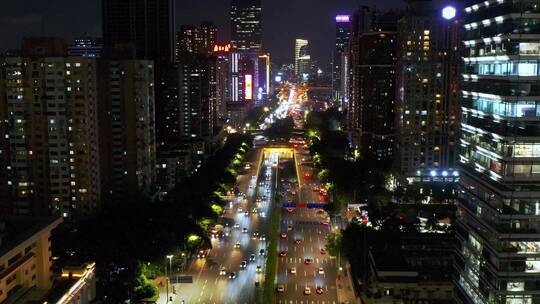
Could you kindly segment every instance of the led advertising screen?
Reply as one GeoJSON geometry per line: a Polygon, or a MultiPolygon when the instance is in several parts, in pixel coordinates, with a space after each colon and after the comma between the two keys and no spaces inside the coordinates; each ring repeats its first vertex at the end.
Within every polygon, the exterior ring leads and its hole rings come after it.
{"type": "Polygon", "coordinates": [[[251,74],[246,74],[245,77],[245,99],[248,100],[252,100],[253,98],[253,78],[251,74]]]}

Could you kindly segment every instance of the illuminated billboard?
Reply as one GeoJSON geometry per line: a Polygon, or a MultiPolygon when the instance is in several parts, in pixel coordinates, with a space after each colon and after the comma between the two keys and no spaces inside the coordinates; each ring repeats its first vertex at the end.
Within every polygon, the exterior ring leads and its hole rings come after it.
{"type": "Polygon", "coordinates": [[[335,22],[342,23],[347,23],[351,22],[351,15],[337,15],[335,19],[337,21],[335,22]]]}
{"type": "Polygon", "coordinates": [[[225,52],[225,53],[229,52],[231,48],[231,44],[215,44],[213,47],[213,52],[225,52]]]}
{"type": "Polygon", "coordinates": [[[243,77],[245,77],[244,81],[245,83],[245,89],[244,87],[245,95],[245,99],[248,100],[252,100],[253,98],[253,77],[251,74],[247,74],[243,77]]]}

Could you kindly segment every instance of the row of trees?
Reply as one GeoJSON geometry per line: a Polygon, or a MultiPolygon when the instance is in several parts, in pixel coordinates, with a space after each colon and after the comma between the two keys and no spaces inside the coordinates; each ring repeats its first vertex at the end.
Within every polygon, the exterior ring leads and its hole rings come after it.
{"type": "Polygon", "coordinates": [[[333,197],[332,202],[329,207],[330,211],[340,210],[349,203],[389,202],[391,194],[385,188],[386,172],[380,169],[377,163],[370,159],[362,158],[352,158],[347,134],[341,130],[340,123],[342,114],[335,109],[330,109],[323,112],[309,112],[306,121],[307,133],[311,144],[310,148],[315,164],[319,170],[318,176],[333,197]]]}
{"type": "Polygon", "coordinates": [[[97,264],[98,290],[98,297],[106,303],[122,303],[127,299],[138,300],[154,296],[158,289],[149,281],[164,269],[156,265],[165,265],[165,256],[169,254],[179,255],[183,253],[189,256],[189,252],[197,247],[210,245],[205,229],[217,220],[225,203],[220,197],[233,186],[241,161],[250,148],[251,137],[240,134],[230,135],[224,146],[205,161],[201,167],[191,176],[182,182],[161,202],[153,202],[143,196],[139,198],[105,204],[97,217],[82,222],[76,229],[66,228],[58,230],[54,235],[53,245],[63,251],[54,253],[66,260],[71,260],[75,256],[82,261],[94,260],[97,264]]]}

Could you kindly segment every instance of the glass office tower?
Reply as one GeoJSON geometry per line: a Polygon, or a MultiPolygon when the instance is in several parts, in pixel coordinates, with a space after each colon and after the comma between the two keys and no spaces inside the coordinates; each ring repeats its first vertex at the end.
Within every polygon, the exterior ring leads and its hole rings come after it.
{"type": "Polygon", "coordinates": [[[529,304],[540,303],[540,81],[538,63],[540,56],[540,4],[538,0],[479,0],[467,2],[463,13],[464,35],[464,65],[462,91],[461,151],[459,157],[461,165],[460,198],[458,209],[457,234],[459,241],[456,280],[458,303],[480,303],[529,304]]]}

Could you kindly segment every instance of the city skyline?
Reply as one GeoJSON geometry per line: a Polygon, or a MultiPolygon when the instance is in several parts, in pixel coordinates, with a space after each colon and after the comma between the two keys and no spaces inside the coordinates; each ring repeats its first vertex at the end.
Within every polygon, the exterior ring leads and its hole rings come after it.
{"type": "Polygon", "coordinates": [[[462,2],[443,0],[404,0],[406,7],[394,0],[379,5],[352,0],[323,1],[219,0],[93,0],[41,2],[23,0],[4,5],[0,18],[0,303],[110,304],[127,303],[180,304],[335,304],[339,303],[400,304],[540,304],[540,135],[540,0],[473,0],[462,2]]]}
{"type": "MultiPolygon", "coordinates": [[[[312,49],[312,58],[320,63],[322,67],[328,66],[332,58],[332,51],[334,47],[333,38],[335,34],[335,15],[341,13],[350,14],[361,5],[376,6],[379,10],[398,9],[404,8],[404,2],[400,0],[392,0],[382,3],[372,0],[360,3],[356,0],[318,1],[300,0],[292,3],[285,1],[266,1],[262,0],[263,10],[262,18],[263,25],[263,49],[273,54],[275,60],[281,63],[292,62],[294,55],[291,51],[294,47],[294,40],[298,37],[304,37],[311,41],[312,49]],[[314,7],[308,11],[305,7],[314,7]]],[[[87,0],[74,2],[63,0],[58,1],[53,10],[45,4],[35,0],[28,1],[7,4],[7,9],[0,11],[0,36],[7,38],[0,42],[0,51],[16,49],[24,37],[31,36],[58,36],[68,41],[85,35],[102,37],[101,12],[101,5],[99,0],[87,0]],[[9,27],[17,27],[18,31],[10,31],[9,27]]],[[[198,1],[188,0],[176,5],[176,31],[180,30],[180,26],[184,24],[199,24],[203,21],[213,21],[219,29],[219,38],[225,40],[230,40],[229,7],[229,1],[210,0],[198,1]],[[208,10],[208,6],[216,9],[208,10]]]]}

